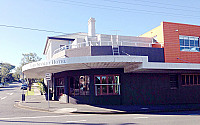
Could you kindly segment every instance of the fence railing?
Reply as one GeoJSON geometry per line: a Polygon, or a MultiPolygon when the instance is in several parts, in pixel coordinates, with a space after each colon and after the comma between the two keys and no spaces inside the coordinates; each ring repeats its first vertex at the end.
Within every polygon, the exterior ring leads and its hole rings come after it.
{"type": "MultiPolygon", "coordinates": [[[[152,43],[148,43],[142,42],[126,41],[89,41],[87,42],[83,42],[75,44],[77,45],[73,44],[67,45],[59,48],[54,51],[53,54],[53,55],[61,51],[68,49],[78,48],[88,46],[131,46],[146,47],[152,47],[152,43]]],[[[155,43],[153,43],[153,44],[157,44],[155,43]]]]}

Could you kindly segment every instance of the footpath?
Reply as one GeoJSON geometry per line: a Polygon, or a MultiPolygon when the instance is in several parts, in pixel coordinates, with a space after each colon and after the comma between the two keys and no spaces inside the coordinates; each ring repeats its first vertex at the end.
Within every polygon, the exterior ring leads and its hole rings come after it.
{"type": "Polygon", "coordinates": [[[32,88],[33,90],[34,88],[34,94],[29,95],[29,94],[25,96],[25,101],[23,101],[17,102],[15,106],[21,108],[37,111],[55,113],[64,114],[73,113],[92,114],[118,114],[143,113],[152,113],[171,112],[190,111],[195,111],[200,110],[200,105],[198,104],[178,105],[165,105],[145,106],[139,106],[141,105],[133,106],[128,106],[124,105],[118,106],[108,106],[96,105],[78,104],[62,103],[64,102],[50,100],[49,103],[46,101],[45,96],[40,94],[40,92],[37,87],[37,85],[33,85],[32,88]]]}

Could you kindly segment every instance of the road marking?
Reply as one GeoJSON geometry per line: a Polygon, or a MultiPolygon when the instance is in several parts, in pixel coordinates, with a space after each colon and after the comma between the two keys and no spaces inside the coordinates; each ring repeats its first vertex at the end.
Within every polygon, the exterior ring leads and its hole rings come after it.
{"type": "Polygon", "coordinates": [[[150,117],[148,117],[136,117],[133,119],[146,119],[150,117]]]}
{"type": "Polygon", "coordinates": [[[13,95],[13,93],[7,93],[5,94],[13,95]]]}
{"type": "MultiPolygon", "coordinates": [[[[62,117],[69,117],[74,116],[72,117],[77,116],[78,117],[83,116],[87,116],[85,115],[87,114],[82,114],[84,115],[63,115],[49,116],[39,116],[33,117],[35,116],[31,117],[15,117],[9,118],[11,117],[7,118],[0,118],[2,120],[6,120],[19,119],[32,119],[45,118],[49,118],[62,117]]],[[[88,117],[90,114],[87,115],[88,117]]],[[[92,115],[93,114],[91,114],[91,115],[92,115]]]]}
{"type": "Polygon", "coordinates": [[[4,97],[2,97],[1,100],[5,99],[6,98],[8,97],[6,96],[4,97]]]}
{"type": "Polygon", "coordinates": [[[65,122],[71,123],[84,122],[88,120],[79,120],[77,121],[67,121],[65,122]]]}

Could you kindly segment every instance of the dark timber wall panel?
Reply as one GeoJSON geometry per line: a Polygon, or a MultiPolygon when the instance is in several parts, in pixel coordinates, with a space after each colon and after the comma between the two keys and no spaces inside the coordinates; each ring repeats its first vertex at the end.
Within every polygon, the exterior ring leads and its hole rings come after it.
{"type": "Polygon", "coordinates": [[[193,86],[182,86],[181,83],[181,74],[178,74],[178,88],[176,89],[171,89],[169,80],[170,82],[169,75],[171,74],[163,73],[131,73],[125,74],[123,69],[88,69],[88,70],[66,71],[67,72],[56,73],[55,76],[56,78],[83,75],[89,75],[90,77],[90,95],[88,96],[71,96],[72,100],[76,100],[77,103],[81,103],[105,105],[142,105],[165,104],[179,104],[200,103],[200,86],[197,85],[193,86]],[[119,74],[120,76],[121,90],[121,95],[109,96],[95,96],[94,83],[94,75],[107,75],[109,74],[119,74]]]}

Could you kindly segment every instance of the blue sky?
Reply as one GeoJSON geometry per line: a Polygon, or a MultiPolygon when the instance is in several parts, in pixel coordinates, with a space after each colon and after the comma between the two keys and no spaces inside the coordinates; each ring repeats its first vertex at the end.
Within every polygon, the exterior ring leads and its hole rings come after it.
{"type": "MultiPolygon", "coordinates": [[[[200,25],[200,9],[199,11],[200,4],[199,0],[152,0],[83,0],[16,0],[0,0],[0,25],[7,25],[25,27],[48,30],[68,33],[83,32],[87,32],[87,22],[90,17],[94,17],[96,20],[96,32],[99,33],[111,34],[115,34],[114,30],[119,30],[118,33],[120,35],[128,35],[137,36],[144,33],[157,26],[163,21],[167,21],[181,23],[185,23],[197,25],[200,25]]],[[[19,66],[22,57],[22,53],[34,52],[45,60],[45,56],[43,56],[43,52],[47,36],[52,36],[63,35],[61,34],[35,31],[11,28],[8,28],[0,26],[0,62],[6,62],[16,66],[19,66]]]]}

